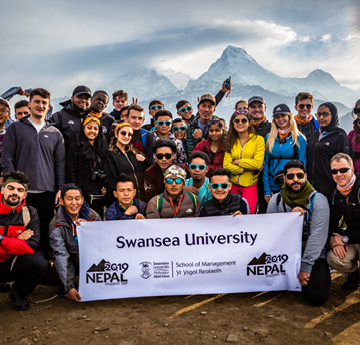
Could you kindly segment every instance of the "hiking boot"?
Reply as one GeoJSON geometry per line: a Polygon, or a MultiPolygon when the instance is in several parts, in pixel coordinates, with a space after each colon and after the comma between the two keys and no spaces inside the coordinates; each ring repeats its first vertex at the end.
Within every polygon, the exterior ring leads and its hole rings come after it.
{"type": "Polygon", "coordinates": [[[356,270],[348,275],[347,279],[343,285],[343,288],[347,290],[351,290],[353,291],[357,289],[360,285],[360,272],[358,267],[356,270]]]}
{"type": "Polygon", "coordinates": [[[11,289],[11,287],[9,283],[0,283],[0,292],[3,293],[9,292],[11,289]]]}
{"type": "Polygon", "coordinates": [[[26,298],[19,295],[13,290],[15,289],[11,289],[9,296],[13,301],[13,307],[15,311],[23,311],[29,309],[29,303],[26,298]]]}

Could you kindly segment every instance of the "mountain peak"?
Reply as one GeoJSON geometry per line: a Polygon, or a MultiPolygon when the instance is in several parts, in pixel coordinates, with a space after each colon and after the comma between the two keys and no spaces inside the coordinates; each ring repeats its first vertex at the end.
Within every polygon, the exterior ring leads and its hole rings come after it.
{"type": "Polygon", "coordinates": [[[220,59],[240,60],[247,60],[252,63],[257,64],[257,62],[242,48],[229,45],[223,52],[221,57],[220,59]]]}

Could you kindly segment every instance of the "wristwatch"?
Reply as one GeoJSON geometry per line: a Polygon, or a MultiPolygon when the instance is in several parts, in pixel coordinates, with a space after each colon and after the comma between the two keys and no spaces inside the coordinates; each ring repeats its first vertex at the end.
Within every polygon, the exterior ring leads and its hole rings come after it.
{"type": "Polygon", "coordinates": [[[0,244],[2,240],[3,240],[4,236],[0,234],[0,244]]]}
{"type": "Polygon", "coordinates": [[[347,245],[349,240],[347,236],[343,236],[342,238],[342,242],[346,245],[347,245]]]}

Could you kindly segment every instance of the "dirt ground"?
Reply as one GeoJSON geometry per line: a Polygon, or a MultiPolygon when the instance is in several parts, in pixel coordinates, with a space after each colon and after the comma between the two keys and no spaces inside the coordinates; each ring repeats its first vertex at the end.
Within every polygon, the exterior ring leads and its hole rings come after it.
{"type": "MultiPolygon", "coordinates": [[[[341,286],[346,278],[334,272],[331,296],[323,307],[311,307],[303,298],[301,293],[289,292],[275,292],[235,294],[158,297],[123,299],[81,303],[72,302],[64,298],[57,298],[47,302],[35,304],[31,303],[29,310],[22,312],[13,311],[8,294],[0,294],[0,344],[174,344],[216,344],[230,342],[242,344],[360,344],[360,288],[353,293],[345,292],[341,286]],[[95,331],[98,326],[100,331],[95,331]]],[[[55,295],[55,288],[48,286],[38,286],[31,296],[34,301],[45,299],[55,295]]]]}

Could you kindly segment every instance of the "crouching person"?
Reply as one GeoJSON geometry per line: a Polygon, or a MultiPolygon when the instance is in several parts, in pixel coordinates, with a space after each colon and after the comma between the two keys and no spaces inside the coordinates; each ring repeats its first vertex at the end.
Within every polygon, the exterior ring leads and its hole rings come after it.
{"type": "Polygon", "coordinates": [[[137,190],[135,189],[133,180],[128,176],[124,173],[123,173],[117,177],[116,182],[116,189],[113,193],[117,200],[109,207],[105,213],[105,219],[108,221],[112,220],[141,219],[145,219],[146,203],[139,200],[135,197],[137,190]]]}
{"type": "Polygon", "coordinates": [[[55,267],[63,285],[63,293],[67,293],[68,299],[80,302],[81,298],[74,284],[75,277],[79,271],[79,254],[77,232],[77,227],[81,222],[94,221],[101,221],[100,216],[90,208],[88,204],[84,201],[84,197],[81,188],[73,184],[69,183],[64,186],[61,191],[60,206],[56,214],[50,224],[50,242],[53,252],[55,267]]]}
{"type": "Polygon", "coordinates": [[[149,202],[146,211],[146,218],[152,219],[165,218],[175,218],[198,217],[200,212],[201,203],[197,195],[193,194],[194,193],[184,191],[184,187],[186,178],[186,171],[178,165],[173,165],[166,169],[164,176],[165,176],[165,191],[161,194],[153,197],[149,202]]]}
{"type": "MultiPolygon", "coordinates": [[[[4,176],[4,183],[1,189],[0,200],[0,283],[15,281],[12,286],[9,296],[13,301],[13,306],[16,311],[22,311],[29,308],[29,303],[25,297],[34,290],[47,271],[48,263],[41,252],[35,252],[39,245],[40,237],[40,231],[38,214],[35,208],[26,205],[26,197],[29,184],[29,178],[23,173],[18,171],[14,171],[4,176]]],[[[9,284],[3,284],[3,288],[7,287],[10,288],[9,284]]]]}
{"type": "Polygon", "coordinates": [[[302,254],[300,270],[298,277],[299,281],[302,286],[303,296],[312,304],[316,306],[320,306],[324,304],[329,297],[331,282],[331,278],[329,268],[326,261],[326,251],[325,246],[328,238],[329,216],[330,216],[328,203],[326,197],[313,189],[312,185],[308,182],[304,164],[298,160],[292,160],[284,165],[284,183],[281,191],[273,196],[268,205],[267,213],[294,212],[300,212],[304,217],[302,240],[302,254]]]}
{"type": "Polygon", "coordinates": [[[349,274],[342,288],[355,291],[360,285],[359,263],[360,255],[360,231],[359,227],[360,221],[360,180],[355,177],[352,158],[344,153],[339,153],[331,158],[331,171],[333,178],[337,185],[330,200],[330,249],[327,255],[327,261],[330,266],[340,272],[349,274]],[[347,229],[339,229],[339,222],[342,217],[347,229]]]}
{"type": "Polygon", "coordinates": [[[200,217],[212,216],[231,215],[235,216],[243,214],[250,214],[249,206],[246,200],[240,195],[233,193],[229,193],[232,186],[231,181],[231,170],[220,168],[222,169],[217,169],[212,172],[209,177],[209,185],[208,185],[212,195],[212,198],[206,202],[203,206],[200,211],[200,217]]]}

